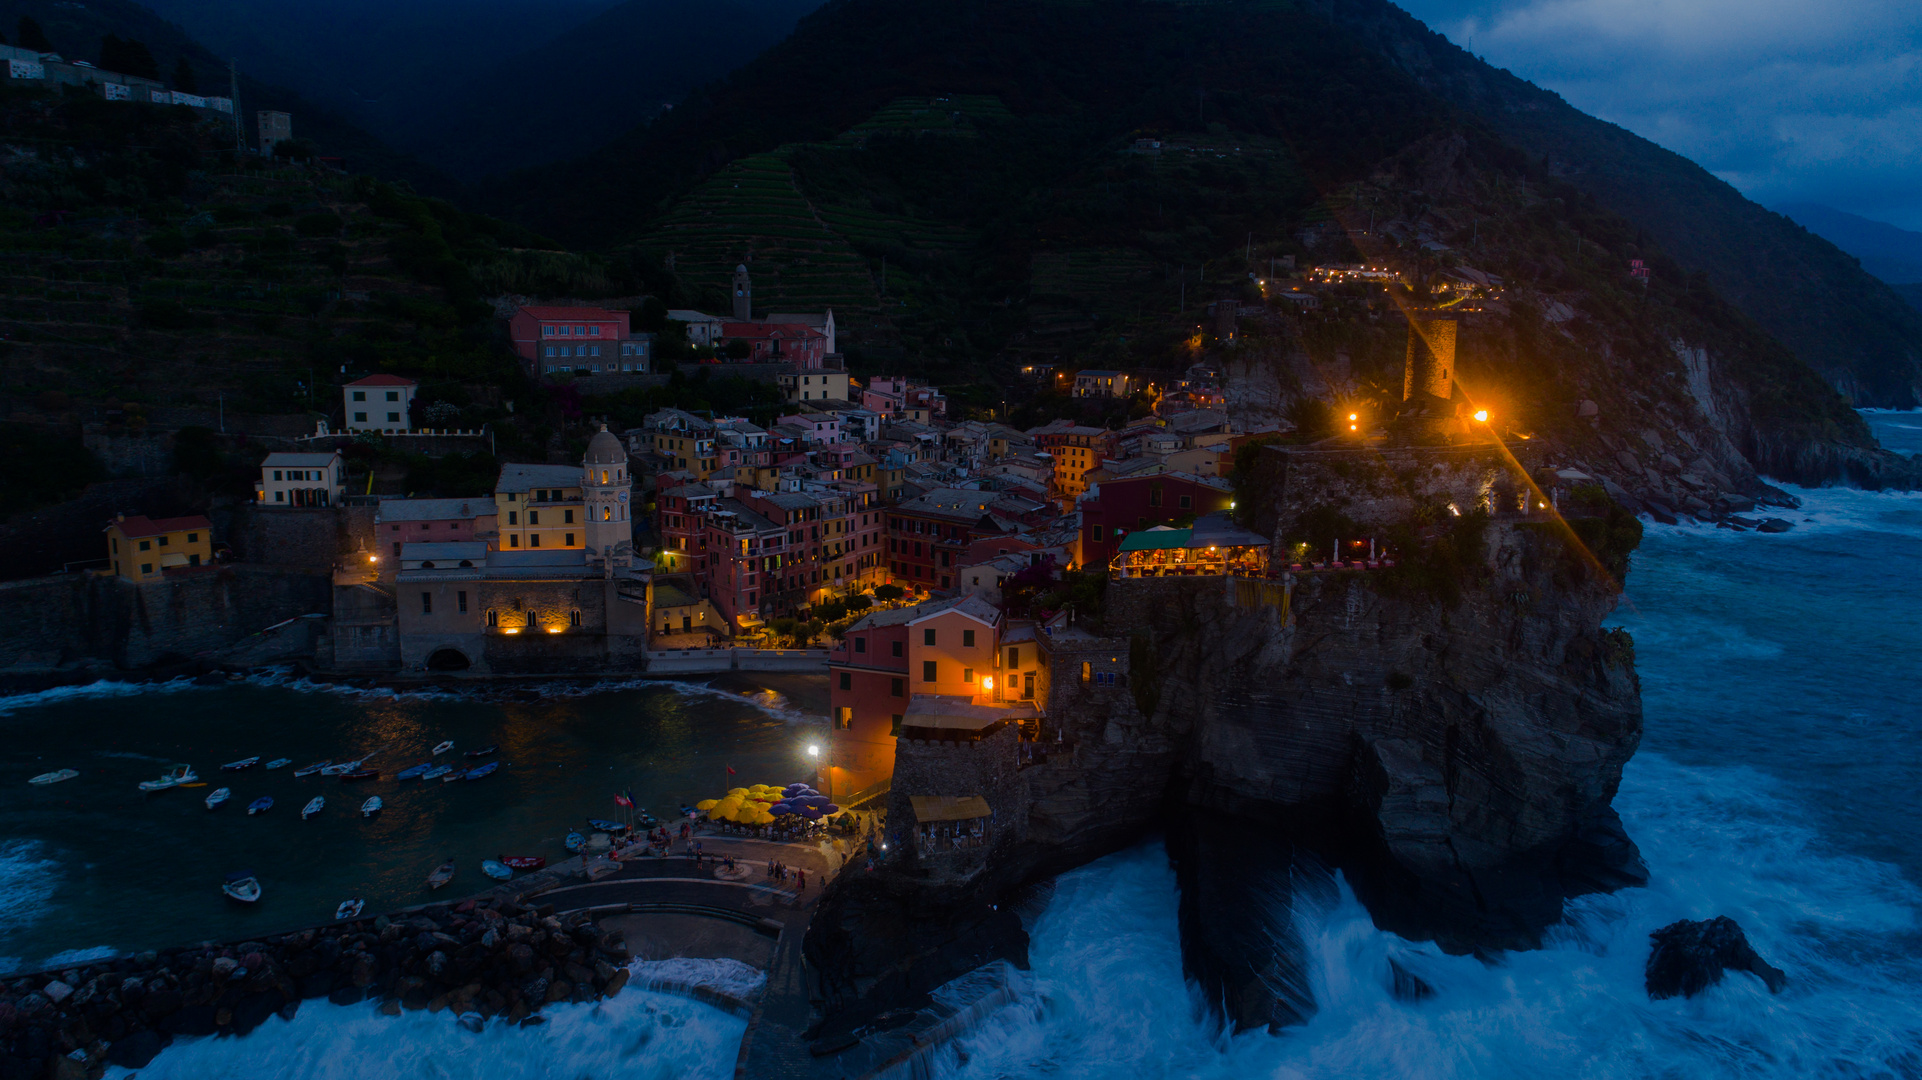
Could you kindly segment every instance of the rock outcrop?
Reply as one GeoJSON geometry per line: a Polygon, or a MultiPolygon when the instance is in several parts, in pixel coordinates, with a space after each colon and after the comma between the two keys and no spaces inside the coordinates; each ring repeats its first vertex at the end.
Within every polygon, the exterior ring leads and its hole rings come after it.
{"type": "Polygon", "coordinates": [[[1693,997],[1721,982],[1726,971],[1747,971],[1762,981],[1772,993],[1780,993],[1787,983],[1787,974],[1764,961],[1749,943],[1739,924],[1724,915],[1711,920],[1682,920],[1651,933],[1652,949],[1645,968],[1645,988],[1652,1001],[1679,996],[1693,997]]]}

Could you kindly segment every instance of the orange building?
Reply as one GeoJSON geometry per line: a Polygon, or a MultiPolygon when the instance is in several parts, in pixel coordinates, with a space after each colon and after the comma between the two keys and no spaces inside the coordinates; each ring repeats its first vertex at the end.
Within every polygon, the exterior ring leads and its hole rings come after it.
{"type": "Polygon", "coordinates": [[[109,544],[109,563],[113,574],[134,582],[143,583],[161,580],[166,569],[210,565],[213,558],[210,520],[200,515],[164,519],[119,515],[105,529],[109,544]]]}

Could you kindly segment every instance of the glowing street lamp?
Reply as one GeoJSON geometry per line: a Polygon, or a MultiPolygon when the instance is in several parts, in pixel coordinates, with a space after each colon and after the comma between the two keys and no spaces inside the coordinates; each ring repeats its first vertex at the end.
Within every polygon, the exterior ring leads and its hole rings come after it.
{"type": "Polygon", "coordinates": [[[1485,409],[1479,409],[1472,416],[1477,422],[1486,423],[1489,418],[1489,412],[1485,409]]]}
{"type": "Polygon", "coordinates": [[[818,759],[820,753],[820,749],[818,745],[810,744],[806,749],[807,754],[812,758],[818,759]]]}

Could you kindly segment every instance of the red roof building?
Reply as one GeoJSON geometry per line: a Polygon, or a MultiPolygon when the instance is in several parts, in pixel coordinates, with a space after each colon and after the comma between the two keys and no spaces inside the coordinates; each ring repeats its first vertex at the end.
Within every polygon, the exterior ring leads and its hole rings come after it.
{"type": "Polygon", "coordinates": [[[742,341],[750,346],[748,361],[758,363],[788,363],[800,368],[819,367],[827,353],[828,336],[817,328],[799,323],[745,322],[723,322],[720,339],[724,350],[727,343],[742,341]]]}
{"type": "Polygon", "coordinates": [[[649,370],[653,334],[633,335],[630,311],[581,306],[523,306],[509,318],[509,332],[513,347],[534,375],[562,372],[585,374],[643,373],[649,370]]]}

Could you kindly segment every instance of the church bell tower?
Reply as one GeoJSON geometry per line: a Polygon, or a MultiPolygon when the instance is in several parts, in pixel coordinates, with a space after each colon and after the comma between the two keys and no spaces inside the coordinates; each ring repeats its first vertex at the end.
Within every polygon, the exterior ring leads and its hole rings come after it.
{"type": "Polygon", "coordinates": [[[628,458],[620,440],[603,426],[590,442],[583,463],[583,490],[586,503],[585,544],[589,565],[600,564],[609,569],[630,566],[632,561],[631,478],[628,474],[628,458]]]}
{"type": "Polygon", "coordinates": [[[737,265],[733,278],[732,312],[734,321],[743,322],[751,321],[752,301],[752,290],[750,277],[745,263],[737,265]]]}

